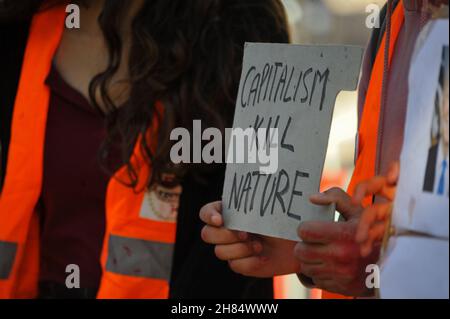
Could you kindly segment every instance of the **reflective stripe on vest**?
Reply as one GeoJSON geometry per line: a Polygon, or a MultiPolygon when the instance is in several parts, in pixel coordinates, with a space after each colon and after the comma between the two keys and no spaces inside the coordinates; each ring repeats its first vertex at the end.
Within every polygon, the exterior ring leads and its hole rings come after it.
{"type": "MultiPolygon", "coordinates": [[[[0,298],[33,298],[37,296],[37,286],[39,275],[39,223],[35,208],[41,194],[45,135],[50,92],[45,83],[56,51],[64,31],[65,7],[59,6],[36,14],[32,22],[14,108],[9,154],[4,187],[0,199],[0,298]]],[[[122,168],[109,182],[106,198],[106,232],[101,258],[103,271],[98,298],[167,298],[169,294],[169,284],[176,231],[176,223],[150,220],[141,218],[140,213],[144,200],[144,191],[137,192],[121,183],[128,178],[126,169],[122,168]]],[[[144,163],[138,142],[131,161],[138,169],[140,184],[137,189],[143,189],[152,170],[144,163]]],[[[156,128],[154,124],[151,136],[156,136],[156,128]]]]}
{"type": "MultiPolygon", "coordinates": [[[[144,200],[144,192],[136,192],[119,181],[127,181],[128,176],[126,168],[122,168],[110,182],[108,186],[106,203],[107,211],[106,217],[107,221],[104,245],[101,259],[103,270],[103,274],[97,298],[112,298],[116,299],[127,298],[167,298],[169,294],[169,283],[172,265],[172,259],[176,233],[176,223],[170,223],[157,221],[140,217],[141,208],[144,200]]],[[[143,163],[138,140],[134,155],[131,160],[138,171],[140,177],[137,189],[145,189],[145,183],[150,173],[150,169],[143,163]]],[[[152,136],[156,135],[156,125],[152,125],[153,129],[152,136]]]]}
{"type": "Polygon", "coordinates": [[[14,262],[17,251],[18,244],[17,243],[5,242],[1,241],[3,242],[0,242],[0,279],[5,279],[9,278],[10,275],[12,270],[12,266],[14,262]]]}

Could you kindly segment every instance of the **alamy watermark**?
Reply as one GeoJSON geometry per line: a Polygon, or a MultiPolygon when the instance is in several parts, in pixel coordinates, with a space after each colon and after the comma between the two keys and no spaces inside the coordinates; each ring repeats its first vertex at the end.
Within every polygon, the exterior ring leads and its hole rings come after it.
{"type": "Polygon", "coordinates": [[[80,10],[79,6],[75,4],[70,4],[66,6],[66,10],[65,10],[67,14],[66,18],[65,23],[66,28],[71,29],[80,29],[81,25],[81,21],[80,10]]]}
{"type": "Polygon", "coordinates": [[[365,282],[366,288],[371,289],[379,289],[380,287],[380,269],[378,265],[374,264],[369,264],[371,265],[367,265],[366,270],[365,270],[368,275],[365,282]]]}
{"type": "Polygon", "coordinates": [[[365,23],[367,28],[371,29],[380,28],[380,15],[381,9],[379,5],[373,3],[368,5],[367,4],[366,10],[365,10],[368,15],[366,18],[365,23]]]}
{"type": "Polygon", "coordinates": [[[65,270],[66,274],[68,274],[65,281],[66,287],[69,289],[80,289],[80,268],[78,265],[74,264],[70,264],[69,266],[68,264],[65,270]]]}
{"type": "Polygon", "coordinates": [[[278,171],[279,153],[279,139],[278,128],[261,128],[255,129],[251,127],[246,129],[238,128],[226,128],[224,139],[222,131],[217,128],[208,128],[202,131],[201,120],[194,120],[193,125],[192,136],[188,129],[184,128],[175,128],[171,133],[170,140],[176,142],[172,147],[170,154],[171,161],[175,164],[206,163],[204,164],[221,163],[251,164],[255,164],[259,166],[259,171],[263,174],[273,174],[278,171]]]}
{"type": "MultiPolygon", "coordinates": [[[[66,28],[71,29],[80,29],[81,25],[80,9],[78,5],[74,4],[70,4],[66,6],[66,10],[67,16],[65,22],[66,28]]],[[[368,14],[365,21],[366,27],[370,29],[380,28],[380,17],[381,7],[377,4],[373,3],[367,5],[365,11],[368,14]]]]}

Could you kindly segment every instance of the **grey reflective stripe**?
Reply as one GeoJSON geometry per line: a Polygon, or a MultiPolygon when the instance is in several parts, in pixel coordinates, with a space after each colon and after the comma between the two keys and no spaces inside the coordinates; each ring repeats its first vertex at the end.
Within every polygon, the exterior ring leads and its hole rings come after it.
{"type": "Polygon", "coordinates": [[[16,243],[0,241],[0,278],[1,280],[5,280],[9,278],[14,262],[18,246],[16,243]]]}
{"type": "Polygon", "coordinates": [[[106,266],[106,270],[113,273],[124,275],[157,279],[170,280],[174,247],[174,244],[169,244],[111,235],[109,239],[108,256],[106,266]]]}

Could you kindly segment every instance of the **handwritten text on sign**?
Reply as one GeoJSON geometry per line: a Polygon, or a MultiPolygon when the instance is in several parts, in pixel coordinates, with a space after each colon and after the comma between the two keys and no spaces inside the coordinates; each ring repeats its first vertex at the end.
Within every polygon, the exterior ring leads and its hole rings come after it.
{"type": "Polygon", "coordinates": [[[250,139],[260,139],[257,143],[248,139],[249,148],[261,146],[261,137],[271,150],[275,144],[278,154],[278,166],[276,172],[269,174],[262,173],[257,163],[251,162],[244,164],[228,164],[222,201],[225,224],[228,228],[298,241],[297,228],[300,222],[312,220],[332,220],[334,215],[334,207],[320,207],[309,203],[309,196],[318,192],[327,148],[335,100],[341,90],[356,90],[363,52],[362,48],[346,46],[307,46],[280,44],[268,44],[246,43],[242,75],[237,101],[234,128],[251,129],[256,133],[250,139]],[[257,133],[262,129],[267,133],[265,137],[257,133]]]}

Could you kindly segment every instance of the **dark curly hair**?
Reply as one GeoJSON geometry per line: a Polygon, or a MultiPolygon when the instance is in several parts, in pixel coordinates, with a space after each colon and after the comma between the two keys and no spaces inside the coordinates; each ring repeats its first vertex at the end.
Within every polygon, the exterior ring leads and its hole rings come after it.
{"type": "MultiPolygon", "coordinates": [[[[101,158],[105,165],[113,148],[120,151],[121,165],[127,165],[129,179],[128,184],[132,187],[138,186],[138,169],[129,161],[138,140],[147,164],[152,166],[154,174],[145,182],[148,186],[164,172],[171,171],[180,177],[189,171],[200,177],[207,165],[193,168],[185,165],[177,166],[172,165],[169,156],[172,143],[169,138],[171,130],[177,127],[184,127],[191,131],[194,118],[202,121],[202,125],[223,129],[231,125],[241,72],[244,42],[264,42],[289,43],[288,29],[284,9],[279,0],[146,0],[132,23],[132,41],[129,62],[130,95],[127,102],[119,108],[107,93],[112,76],[117,72],[122,56],[122,40],[118,32],[124,14],[130,4],[130,0],[106,0],[99,22],[108,46],[109,60],[107,69],[93,78],[90,85],[90,97],[96,107],[102,104],[106,107],[106,121],[108,136],[102,147],[101,158]],[[155,116],[158,120],[158,132],[157,147],[151,147],[149,132],[154,124],[155,116]],[[160,113],[156,102],[161,102],[164,111],[160,113]]],[[[26,18],[32,15],[38,8],[63,3],[67,1],[0,0],[0,19],[26,18]]],[[[78,1],[88,6],[89,1],[78,1]]]]}

